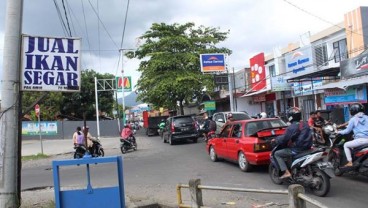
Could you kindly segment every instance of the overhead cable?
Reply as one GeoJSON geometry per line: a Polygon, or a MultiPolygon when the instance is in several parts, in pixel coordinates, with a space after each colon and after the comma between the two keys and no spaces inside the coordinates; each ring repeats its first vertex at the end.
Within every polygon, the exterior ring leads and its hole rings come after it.
{"type": "Polygon", "coordinates": [[[62,0],[62,3],[64,11],[67,24],[68,28],[67,26],[69,33],[69,37],[72,37],[72,35],[69,22],[66,7],[65,9],[65,5],[64,0],[62,0]]]}

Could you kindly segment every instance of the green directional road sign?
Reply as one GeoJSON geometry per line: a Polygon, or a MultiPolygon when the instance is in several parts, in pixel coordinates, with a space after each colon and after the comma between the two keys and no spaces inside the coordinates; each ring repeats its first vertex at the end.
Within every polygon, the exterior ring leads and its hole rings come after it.
{"type": "Polygon", "coordinates": [[[118,92],[122,92],[122,89],[124,85],[124,92],[130,92],[132,91],[132,87],[131,76],[125,76],[123,81],[122,77],[116,77],[116,82],[117,90],[118,92]]]}

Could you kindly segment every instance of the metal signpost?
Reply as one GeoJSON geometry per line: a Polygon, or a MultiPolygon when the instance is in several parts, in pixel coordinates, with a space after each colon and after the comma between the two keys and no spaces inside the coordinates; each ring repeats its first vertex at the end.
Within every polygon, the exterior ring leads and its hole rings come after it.
{"type": "Polygon", "coordinates": [[[37,103],[35,106],[35,113],[38,118],[39,135],[40,139],[41,150],[41,154],[44,154],[43,148],[42,133],[41,127],[40,114],[40,107],[37,103]]]}

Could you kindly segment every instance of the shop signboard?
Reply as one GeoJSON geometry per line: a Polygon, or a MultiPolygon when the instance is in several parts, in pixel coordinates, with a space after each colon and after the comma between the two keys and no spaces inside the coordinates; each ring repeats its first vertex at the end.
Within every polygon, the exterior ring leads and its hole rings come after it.
{"type": "Polygon", "coordinates": [[[340,63],[341,72],[341,76],[343,79],[360,76],[368,74],[368,51],[366,51],[361,54],[355,57],[350,59],[344,60],[340,63]]]}
{"type": "Polygon", "coordinates": [[[288,73],[289,78],[291,78],[299,76],[306,74],[311,73],[313,69],[312,64],[313,66],[313,55],[312,50],[310,46],[306,47],[304,47],[286,54],[285,58],[286,70],[288,73]]]}
{"type": "Polygon", "coordinates": [[[350,87],[345,90],[338,88],[330,89],[326,89],[325,92],[325,104],[328,105],[348,104],[358,102],[363,103],[367,103],[367,90],[366,86],[360,86],[358,87],[350,87]]]}
{"type": "Polygon", "coordinates": [[[226,72],[225,55],[226,54],[200,54],[200,58],[201,70],[202,73],[214,73],[212,72],[224,73],[226,72]]]}
{"type": "Polygon", "coordinates": [[[25,136],[31,136],[38,135],[40,134],[39,132],[40,130],[39,125],[41,125],[41,130],[41,135],[57,135],[57,122],[40,121],[42,122],[38,123],[40,122],[22,122],[22,135],[25,136]]]}
{"type": "Polygon", "coordinates": [[[45,37],[24,35],[22,38],[22,42],[21,63],[20,90],[25,91],[51,91],[74,92],[80,91],[81,85],[81,38],[65,38],[45,37]]]}
{"type": "Polygon", "coordinates": [[[292,84],[287,82],[287,80],[290,78],[286,76],[273,76],[275,77],[271,77],[272,91],[276,92],[279,91],[289,91],[291,90],[291,86],[292,84]]]}
{"type": "Polygon", "coordinates": [[[265,94],[260,94],[262,95],[256,95],[252,97],[254,102],[265,102],[266,100],[266,98],[265,94]]]}
{"type": "Polygon", "coordinates": [[[320,86],[322,86],[322,79],[318,79],[320,80],[314,80],[313,83],[313,85],[311,81],[300,82],[302,83],[297,82],[293,83],[292,89],[293,87],[294,96],[298,96],[309,95],[313,94],[313,89],[311,89],[320,86]]]}
{"type": "Polygon", "coordinates": [[[211,110],[216,110],[216,105],[215,101],[208,101],[204,102],[204,107],[206,111],[211,110]]]}
{"type": "Polygon", "coordinates": [[[250,59],[251,75],[251,83],[252,91],[258,91],[264,89],[266,86],[266,72],[264,63],[265,63],[264,53],[260,53],[250,59]]]}
{"type": "Polygon", "coordinates": [[[132,85],[131,76],[124,76],[124,79],[121,78],[123,77],[115,77],[115,78],[117,89],[118,92],[122,92],[123,87],[124,88],[124,92],[131,92],[132,90],[132,85]]]}

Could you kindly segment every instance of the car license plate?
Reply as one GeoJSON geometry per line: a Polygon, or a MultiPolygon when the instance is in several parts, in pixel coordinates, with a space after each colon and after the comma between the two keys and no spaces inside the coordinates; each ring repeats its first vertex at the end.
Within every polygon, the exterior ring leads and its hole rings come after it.
{"type": "Polygon", "coordinates": [[[182,131],[188,131],[190,129],[188,128],[182,128],[182,131]]]}

